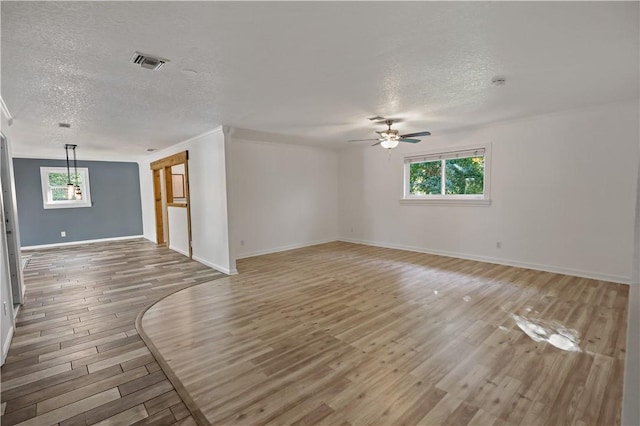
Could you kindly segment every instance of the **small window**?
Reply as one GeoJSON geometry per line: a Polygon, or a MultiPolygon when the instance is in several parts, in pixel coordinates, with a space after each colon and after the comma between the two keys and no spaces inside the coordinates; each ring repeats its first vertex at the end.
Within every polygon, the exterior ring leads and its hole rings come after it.
{"type": "Polygon", "coordinates": [[[91,207],[90,189],[88,168],[78,168],[76,175],[74,169],[68,176],[66,168],[58,167],[40,167],[43,202],[44,209],[87,207],[91,207]],[[73,186],[69,187],[70,182],[73,186]]]}
{"type": "Polygon", "coordinates": [[[477,148],[407,157],[405,158],[404,189],[404,201],[441,202],[451,202],[458,204],[469,202],[480,204],[489,204],[489,184],[488,173],[489,169],[488,148],[477,148]]]}
{"type": "MultiPolygon", "coordinates": [[[[171,185],[172,189],[168,195],[171,199],[166,201],[171,205],[175,207],[186,207],[186,201],[185,168],[185,164],[180,164],[174,165],[170,168],[171,174],[171,185]]],[[[169,169],[168,168],[164,170],[166,173],[169,169]]]]}

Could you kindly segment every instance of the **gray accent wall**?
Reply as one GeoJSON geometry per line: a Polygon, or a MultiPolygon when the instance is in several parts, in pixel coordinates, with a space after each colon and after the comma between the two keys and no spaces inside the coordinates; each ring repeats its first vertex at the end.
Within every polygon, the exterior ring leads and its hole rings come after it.
{"type": "Polygon", "coordinates": [[[61,243],[108,238],[142,235],[143,231],[138,163],[124,162],[90,161],[78,161],[78,167],[87,167],[89,171],[89,179],[92,207],[44,209],[43,204],[40,173],[40,167],[66,167],[65,160],[13,158],[21,244],[22,247],[47,244],[61,243]],[[66,237],[61,237],[61,231],[66,231],[66,237]]]}

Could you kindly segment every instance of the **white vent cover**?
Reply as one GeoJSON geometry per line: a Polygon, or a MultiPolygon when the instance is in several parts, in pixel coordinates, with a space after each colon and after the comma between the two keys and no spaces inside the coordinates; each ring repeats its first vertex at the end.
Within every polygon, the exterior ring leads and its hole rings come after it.
{"type": "Polygon", "coordinates": [[[131,57],[130,62],[141,65],[141,67],[148,69],[154,70],[158,70],[167,62],[170,60],[166,59],[160,58],[138,52],[135,52],[133,56],[131,57]]]}

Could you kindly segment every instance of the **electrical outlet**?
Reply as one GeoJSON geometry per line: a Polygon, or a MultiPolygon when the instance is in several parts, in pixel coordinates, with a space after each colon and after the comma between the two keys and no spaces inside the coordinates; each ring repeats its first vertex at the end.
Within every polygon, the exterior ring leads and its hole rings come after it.
{"type": "Polygon", "coordinates": [[[66,231],[61,231],[61,237],[66,237],[66,231]]]}
{"type": "Polygon", "coordinates": [[[240,243],[241,246],[244,246],[245,242],[244,240],[241,240],[240,243]]]}
{"type": "Polygon", "coordinates": [[[502,242],[498,241],[497,243],[496,241],[496,248],[501,249],[502,247],[502,242]]]}

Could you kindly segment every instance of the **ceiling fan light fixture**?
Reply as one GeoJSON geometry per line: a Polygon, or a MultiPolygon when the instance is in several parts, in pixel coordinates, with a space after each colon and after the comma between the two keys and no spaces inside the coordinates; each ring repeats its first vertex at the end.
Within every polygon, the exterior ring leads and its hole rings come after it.
{"type": "Polygon", "coordinates": [[[386,149],[391,149],[397,147],[400,142],[413,144],[421,142],[421,139],[415,137],[429,136],[431,133],[427,131],[423,131],[414,133],[402,134],[397,130],[390,127],[396,122],[403,121],[400,119],[385,119],[382,117],[377,116],[369,118],[369,120],[378,122],[384,120],[384,124],[387,124],[387,129],[380,131],[375,131],[378,135],[378,139],[363,139],[349,140],[349,142],[370,141],[377,141],[371,146],[381,146],[386,149]]]}
{"type": "Polygon", "coordinates": [[[395,140],[400,139],[397,130],[387,130],[380,132],[381,137],[385,139],[386,140],[395,140]]]}
{"type": "Polygon", "coordinates": [[[380,142],[380,144],[383,148],[390,149],[397,147],[399,143],[399,140],[395,139],[388,139],[380,142]]]}

